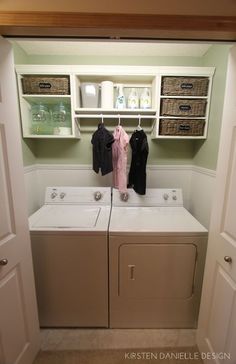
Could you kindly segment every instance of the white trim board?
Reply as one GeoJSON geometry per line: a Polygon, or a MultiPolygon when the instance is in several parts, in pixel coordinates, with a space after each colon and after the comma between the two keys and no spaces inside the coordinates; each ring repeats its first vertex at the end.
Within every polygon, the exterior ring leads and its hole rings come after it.
{"type": "MultiPolygon", "coordinates": [[[[24,172],[27,173],[32,171],[41,170],[92,170],[92,165],[88,164],[32,164],[34,165],[25,166],[24,168],[24,172]]],[[[215,177],[216,175],[216,171],[202,167],[194,165],[185,164],[179,165],[155,165],[149,164],[151,165],[147,165],[147,169],[150,170],[184,170],[197,171],[195,172],[206,174],[210,176],[215,177]]]]}
{"type": "Polygon", "coordinates": [[[205,174],[207,175],[215,178],[216,176],[216,171],[214,170],[209,169],[202,167],[194,165],[192,166],[191,166],[192,171],[194,171],[198,173],[205,174]]]}

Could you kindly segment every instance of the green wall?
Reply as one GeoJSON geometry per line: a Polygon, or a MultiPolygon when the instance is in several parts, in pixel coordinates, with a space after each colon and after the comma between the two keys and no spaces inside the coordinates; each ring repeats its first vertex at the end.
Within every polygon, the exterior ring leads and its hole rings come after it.
{"type": "Polygon", "coordinates": [[[32,139],[23,139],[22,137],[22,149],[24,166],[32,165],[33,164],[37,163],[36,152],[36,144],[34,140],[32,139]]]}
{"type": "Polygon", "coordinates": [[[15,64],[27,64],[28,62],[28,57],[26,53],[17,43],[13,42],[11,42],[13,47],[14,54],[14,58],[15,64]]]}
{"type": "MultiPolygon", "coordinates": [[[[129,57],[81,57],[63,56],[59,57],[51,56],[28,56],[17,46],[14,47],[15,59],[15,64],[96,64],[141,65],[159,66],[163,65],[170,66],[216,66],[217,68],[213,84],[212,101],[210,117],[209,137],[206,141],[180,140],[153,140],[149,140],[150,154],[149,152],[148,164],[160,165],[163,164],[194,164],[208,168],[215,169],[216,165],[220,128],[223,101],[228,50],[230,46],[214,45],[209,50],[204,57],[129,57]]],[[[38,139],[27,141],[26,139],[22,141],[24,165],[29,165],[35,163],[71,164],[75,163],[82,164],[91,164],[92,158],[91,137],[93,133],[83,132],[80,140],[66,140],[38,139]]]]}
{"type": "Polygon", "coordinates": [[[203,167],[215,170],[216,169],[218,152],[220,134],[221,126],[221,121],[223,108],[226,76],[228,56],[230,45],[213,45],[205,55],[202,60],[202,66],[212,66],[216,67],[215,75],[213,79],[211,104],[209,118],[209,122],[208,135],[207,140],[203,141],[195,141],[194,150],[194,155],[193,164],[203,167]]]}
{"type": "Polygon", "coordinates": [[[198,66],[201,62],[201,57],[150,57],[140,55],[140,56],[129,57],[113,56],[105,56],[107,57],[99,56],[29,56],[26,63],[33,64],[49,64],[82,65],[94,65],[92,64],[101,65],[133,65],[168,66],[198,66]]]}
{"type": "MultiPolygon", "coordinates": [[[[23,161],[25,166],[30,165],[37,163],[36,158],[36,145],[34,140],[32,139],[23,139],[23,137],[21,141],[22,143],[22,147],[23,161]]],[[[21,47],[17,44],[13,42],[14,58],[15,64],[26,64],[28,63],[28,59],[27,55],[21,47]]]]}

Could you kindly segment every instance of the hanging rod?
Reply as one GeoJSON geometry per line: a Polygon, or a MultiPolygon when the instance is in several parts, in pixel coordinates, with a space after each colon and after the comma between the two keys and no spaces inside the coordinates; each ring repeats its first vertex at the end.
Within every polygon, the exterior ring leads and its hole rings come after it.
{"type": "MultiPolygon", "coordinates": [[[[79,130],[82,132],[93,133],[95,131],[95,127],[93,126],[80,126],[79,130]]],[[[133,131],[137,129],[133,126],[128,126],[130,127],[125,126],[125,131],[128,133],[130,133],[135,132],[133,131]]],[[[153,131],[153,127],[148,127],[144,126],[144,128],[142,125],[142,129],[147,133],[151,133],[153,131]]],[[[114,131],[114,127],[116,126],[110,126],[106,125],[106,129],[112,132],[114,131]]]]}
{"type": "Polygon", "coordinates": [[[156,119],[159,117],[152,115],[133,115],[115,114],[117,115],[111,114],[75,114],[75,118],[97,118],[95,119],[102,118],[123,119],[156,119]]]}

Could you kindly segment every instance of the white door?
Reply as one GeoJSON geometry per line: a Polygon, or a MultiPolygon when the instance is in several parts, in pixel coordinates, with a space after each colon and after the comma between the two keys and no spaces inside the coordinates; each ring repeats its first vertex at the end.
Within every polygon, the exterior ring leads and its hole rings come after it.
{"type": "Polygon", "coordinates": [[[203,356],[208,358],[208,363],[225,363],[236,364],[236,45],[231,50],[229,58],[226,85],[226,90],[223,114],[222,129],[217,171],[215,199],[212,214],[209,236],[209,242],[204,280],[203,291],[200,311],[198,332],[197,339],[200,350],[204,352],[203,356]]]}
{"type": "Polygon", "coordinates": [[[13,54],[10,43],[0,37],[0,364],[31,364],[39,348],[39,330],[33,274],[26,208],[26,200],[23,179],[23,165],[21,153],[20,126],[16,84],[14,68],[13,54]]]}

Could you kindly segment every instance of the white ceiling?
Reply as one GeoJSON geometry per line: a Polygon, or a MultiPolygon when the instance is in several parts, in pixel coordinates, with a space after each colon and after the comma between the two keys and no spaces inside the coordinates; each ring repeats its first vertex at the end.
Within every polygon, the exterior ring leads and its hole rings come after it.
{"type": "Polygon", "coordinates": [[[116,41],[118,42],[110,41],[105,42],[103,41],[72,41],[74,40],[63,41],[53,39],[55,40],[26,40],[14,41],[29,55],[51,55],[56,56],[56,55],[99,56],[181,56],[202,57],[211,46],[211,44],[191,43],[174,43],[140,42],[124,42],[116,41]]]}

